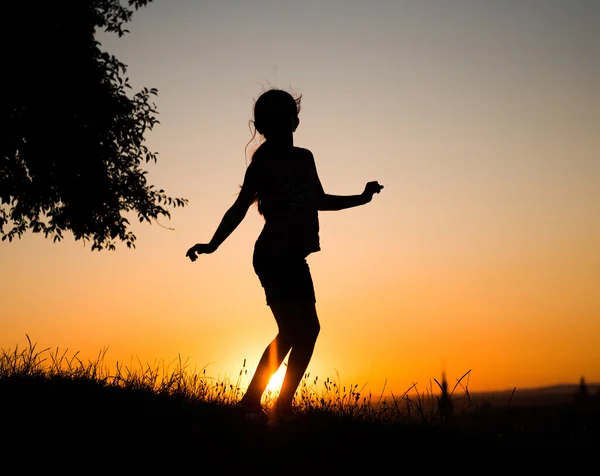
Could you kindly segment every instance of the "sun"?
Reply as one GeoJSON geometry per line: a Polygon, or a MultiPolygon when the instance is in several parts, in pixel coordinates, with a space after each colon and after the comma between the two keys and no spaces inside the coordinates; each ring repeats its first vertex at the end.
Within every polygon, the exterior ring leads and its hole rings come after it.
{"type": "Polygon", "coordinates": [[[282,364],[278,370],[271,378],[266,388],[267,392],[276,393],[280,391],[283,381],[287,367],[285,364],[282,364]]]}

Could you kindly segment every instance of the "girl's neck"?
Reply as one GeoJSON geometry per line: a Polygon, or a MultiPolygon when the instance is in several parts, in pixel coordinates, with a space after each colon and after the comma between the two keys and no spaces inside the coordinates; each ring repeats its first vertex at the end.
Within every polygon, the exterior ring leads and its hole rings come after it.
{"type": "Polygon", "coordinates": [[[288,135],[269,138],[266,142],[268,144],[272,147],[283,149],[293,148],[294,144],[293,138],[293,134],[288,135]]]}

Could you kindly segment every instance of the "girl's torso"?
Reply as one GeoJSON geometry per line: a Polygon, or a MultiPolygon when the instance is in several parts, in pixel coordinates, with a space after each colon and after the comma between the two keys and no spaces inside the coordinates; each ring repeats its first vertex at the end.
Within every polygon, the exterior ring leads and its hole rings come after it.
{"type": "Polygon", "coordinates": [[[259,210],[265,218],[265,225],[255,245],[255,253],[268,256],[305,256],[320,249],[317,197],[317,187],[318,179],[312,154],[305,149],[294,147],[285,152],[274,150],[266,151],[253,162],[256,168],[256,184],[259,210]]]}

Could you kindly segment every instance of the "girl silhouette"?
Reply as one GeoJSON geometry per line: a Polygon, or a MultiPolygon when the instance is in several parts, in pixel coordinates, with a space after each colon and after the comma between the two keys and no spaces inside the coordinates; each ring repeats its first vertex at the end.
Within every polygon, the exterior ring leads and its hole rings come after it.
{"type": "Polygon", "coordinates": [[[311,275],[306,259],[309,254],[320,250],[318,211],[344,209],[366,204],[384,187],[377,182],[368,182],[361,195],[339,196],[326,194],[319,179],[312,153],[308,150],[294,146],[293,135],[298,126],[301,97],[295,99],[284,90],[272,89],[263,93],[254,104],[254,129],[266,139],[254,153],[250,164],[247,168],[241,190],[236,200],[226,213],[209,243],[193,245],[185,255],[195,262],[198,254],[213,253],[242,221],[251,205],[256,202],[266,222],[254,246],[253,265],[266,295],[266,301],[274,316],[278,327],[278,334],[266,348],[245,394],[237,405],[248,417],[265,415],[261,405],[261,398],[271,377],[281,365],[286,355],[290,353],[286,372],[279,395],[269,414],[269,419],[276,421],[291,415],[293,397],[310,361],[320,328],[315,305],[316,301],[311,275]]]}

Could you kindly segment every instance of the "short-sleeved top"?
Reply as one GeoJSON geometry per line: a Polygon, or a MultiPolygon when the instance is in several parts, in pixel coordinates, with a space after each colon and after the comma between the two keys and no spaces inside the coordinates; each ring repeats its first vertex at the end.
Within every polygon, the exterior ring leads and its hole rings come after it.
{"type": "Polygon", "coordinates": [[[294,147],[284,154],[266,151],[250,164],[255,168],[254,173],[259,209],[265,219],[265,225],[255,244],[255,254],[267,257],[305,257],[312,253],[320,250],[318,208],[318,193],[320,185],[312,153],[305,149],[294,147]]]}

